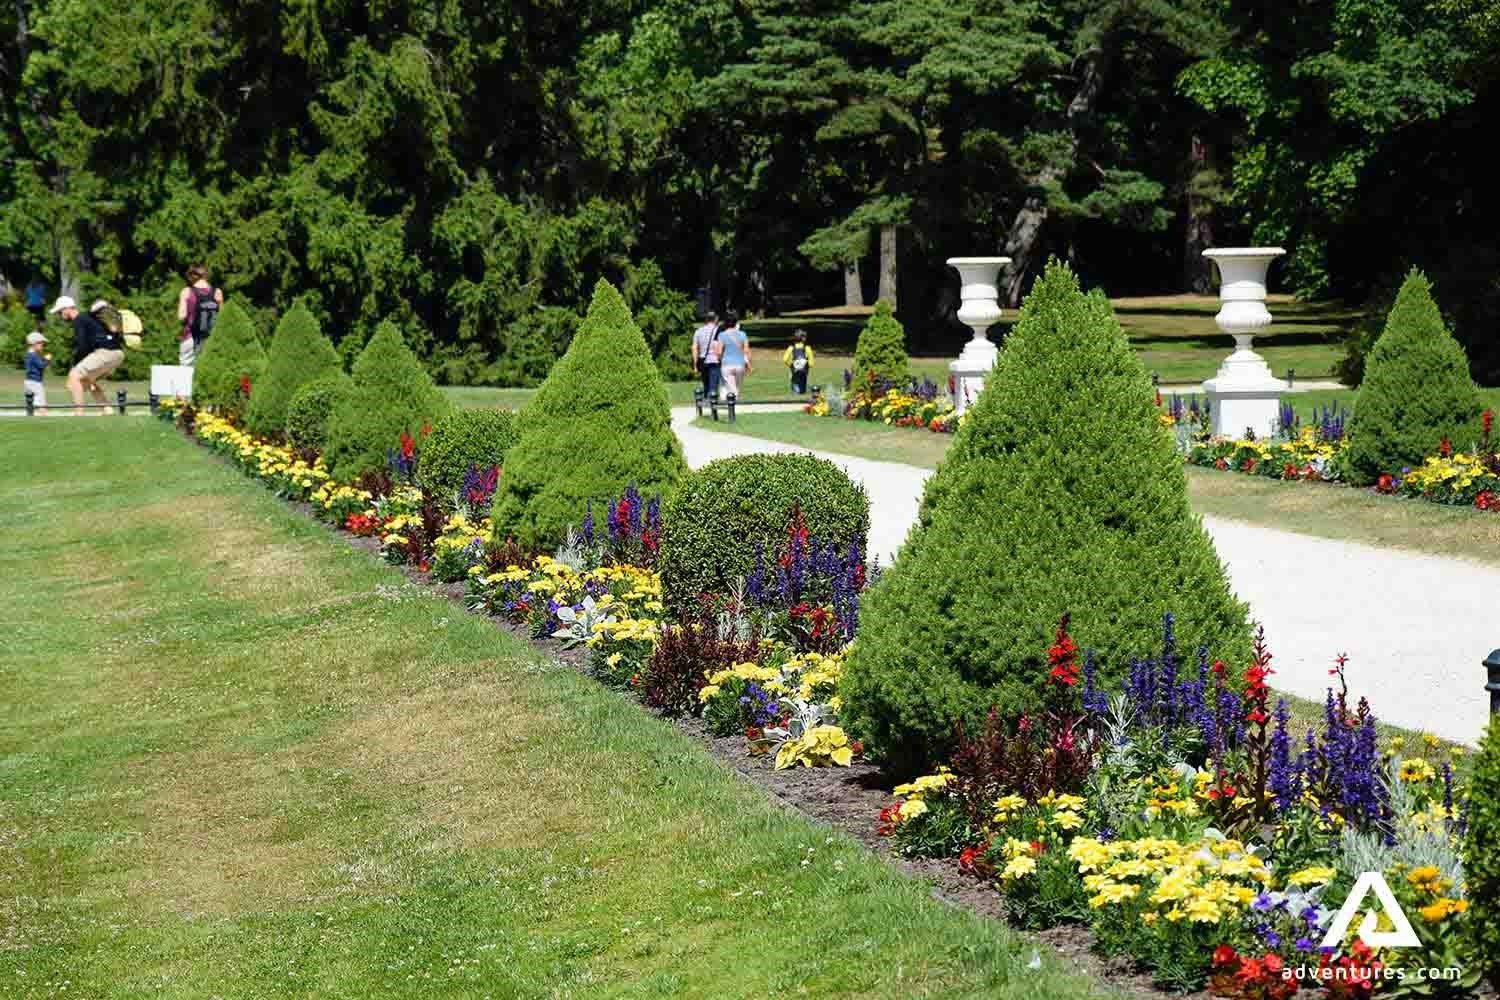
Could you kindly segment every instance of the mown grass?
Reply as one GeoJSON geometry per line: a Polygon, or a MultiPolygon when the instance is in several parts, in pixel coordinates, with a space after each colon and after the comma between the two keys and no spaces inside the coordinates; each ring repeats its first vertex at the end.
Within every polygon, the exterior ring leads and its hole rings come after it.
{"type": "MultiPolygon", "coordinates": [[[[1190,466],[1187,471],[1190,499],[1198,513],[1234,519],[1314,536],[1473,560],[1500,566],[1500,516],[1475,510],[1381,496],[1339,485],[1281,481],[1190,466]]],[[[811,417],[799,412],[741,413],[733,426],[700,419],[696,426],[800,445],[811,449],[936,469],[952,440],[952,436],[864,421],[811,417]]]]}
{"type": "Polygon", "coordinates": [[[0,552],[0,714],[0,996],[227,997],[884,996],[1082,997],[1093,989],[1045,953],[1034,971],[1027,939],[943,905],[853,842],[775,806],[676,730],[351,548],[154,420],[17,422],[0,434],[0,512],[13,541],[0,552]]]}

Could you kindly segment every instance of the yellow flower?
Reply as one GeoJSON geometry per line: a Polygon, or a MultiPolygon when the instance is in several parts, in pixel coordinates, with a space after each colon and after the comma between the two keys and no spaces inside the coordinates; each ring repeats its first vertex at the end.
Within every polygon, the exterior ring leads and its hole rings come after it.
{"type": "Polygon", "coordinates": [[[1018,879],[1035,872],[1037,867],[1035,858],[1028,854],[1013,858],[1006,865],[1001,875],[1002,880],[1007,881],[1018,879]]]}
{"type": "Polygon", "coordinates": [[[1074,811],[1058,811],[1052,818],[1053,825],[1064,830],[1074,830],[1080,828],[1083,823],[1082,817],[1074,811]]]}
{"type": "Polygon", "coordinates": [[[1409,783],[1415,783],[1434,780],[1437,773],[1434,767],[1423,758],[1410,758],[1402,762],[1399,771],[1400,780],[1409,783]]]}
{"type": "Polygon", "coordinates": [[[928,811],[928,807],[926,803],[919,799],[911,799],[903,803],[899,811],[899,816],[903,822],[924,814],[928,811]]]}
{"type": "Polygon", "coordinates": [[[1299,870],[1287,878],[1287,886],[1301,886],[1321,884],[1325,884],[1333,879],[1336,873],[1334,869],[1330,867],[1313,866],[1299,870]]]}

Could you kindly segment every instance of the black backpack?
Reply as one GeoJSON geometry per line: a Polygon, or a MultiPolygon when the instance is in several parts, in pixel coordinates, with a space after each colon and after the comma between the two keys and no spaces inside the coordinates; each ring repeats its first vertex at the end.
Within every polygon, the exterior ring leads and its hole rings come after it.
{"type": "Polygon", "coordinates": [[[220,307],[216,297],[216,289],[200,289],[196,287],[192,289],[196,301],[191,323],[191,332],[195,339],[201,340],[209,336],[216,322],[220,307]]]}

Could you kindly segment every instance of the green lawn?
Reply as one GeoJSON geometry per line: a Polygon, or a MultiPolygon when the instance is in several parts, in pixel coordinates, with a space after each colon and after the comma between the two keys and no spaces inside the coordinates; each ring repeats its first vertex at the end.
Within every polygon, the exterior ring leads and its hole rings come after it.
{"type": "MultiPolygon", "coordinates": [[[[1317,536],[1478,560],[1500,566],[1500,516],[1473,510],[1378,496],[1366,491],[1327,484],[1279,481],[1235,473],[1192,467],[1186,469],[1191,501],[1198,512],[1317,536]]],[[[809,448],[935,469],[953,436],[862,421],[811,417],[798,412],[748,413],[739,414],[735,426],[699,419],[699,427],[803,445],[809,448]]]]}
{"type": "Polygon", "coordinates": [[[854,843],[776,806],[673,728],[353,549],[155,420],[17,422],[0,435],[0,510],[13,540],[0,555],[0,616],[7,640],[0,652],[0,935],[0,993],[7,997],[256,998],[936,996],[1079,998],[1092,990],[1047,954],[1033,972],[1029,940],[947,906],[854,843]]]}

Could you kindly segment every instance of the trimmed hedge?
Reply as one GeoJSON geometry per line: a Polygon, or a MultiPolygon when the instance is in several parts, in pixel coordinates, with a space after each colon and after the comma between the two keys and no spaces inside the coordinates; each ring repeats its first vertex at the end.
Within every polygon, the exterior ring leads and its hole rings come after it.
{"type": "Polygon", "coordinates": [[[224,305],[210,335],[204,342],[201,354],[195,361],[192,393],[194,405],[200,407],[212,406],[217,410],[240,413],[246,404],[241,385],[242,378],[250,378],[252,396],[260,386],[267,364],[266,354],[250,316],[236,300],[230,298],[224,305]]]}
{"type": "Polygon", "coordinates": [[[246,427],[255,434],[269,436],[282,433],[286,428],[288,406],[299,387],[324,375],[341,370],[340,358],[332,343],[322,334],[317,319],[300,303],[295,305],[280,319],[272,340],[266,374],[254,388],[246,415],[246,427]]]}
{"type": "Polygon", "coordinates": [[[1464,853],[1464,868],[1467,896],[1471,909],[1465,924],[1469,939],[1469,960],[1477,962],[1493,988],[1500,991],[1500,726],[1491,721],[1477,757],[1469,787],[1469,823],[1464,853]]]}
{"type": "Polygon", "coordinates": [[[341,371],[335,371],[308,382],[296,390],[288,405],[285,427],[288,438],[295,447],[322,450],[326,447],[327,424],[333,412],[353,390],[353,380],[341,371]]]}
{"type": "Polygon", "coordinates": [[[352,367],[353,389],[335,408],[327,425],[325,461],[332,476],[350,482],[366,471],[385,469],[388,450],[397,447],[402,432],[418,437],[424,428],[447,416],[452,408],[410,349],[406,346],[395,323],[382,321],[352,367]]]}
{"type": "Polygon", "coordinates": [[[1097,651],[1102,679],[1115,687],[1128,671],[1129,659],[1157,646],[1164,613],[1175,613],[1179,643],[1189,650],[1203,644],[1229,663],[1244,663],[1250,648],[1246,609],[1231,593],[1225,571],[1188,500],[1184,469],[1171,438],[1157,420],[1149,378],[1102,294],[1084,295],[1070,270],[1053,261],[1028,296],[991,376],[924,496],[921,517],[897,560],[865,597],[860,628],[841,686],[846,727],[875,742],[901,770],[925,766],[953,748],[955,722],[977,727],[992,704],[1005,716],[1036,710],[1046,687],[1046,653],[1060,615],[1071,613],[1071,632],[1081,648],[1097,651]]]}
{"type": "Polygon", "coordinates": [[[1404,467],[1418,467],[1426,457],[1437,453],[1444,438],[1457,450],[1468,450],[1477,438],[1482,404],[1463,349],[1446,329],[1425,275],[1413,268],[1403,284],[1386,321],[1385,329],[1366,358],[1364,379],[1355,403],[1344,460],[1349,481],[1359,484],[1373,483],[1382,473],[1399,474],[1404,467]]]}
{"type": "Polygon", "coordinates": [[[869,505],[864,491],[835,464],[808,454],[745,455],[716,461],[688,474],[665,502],[659,559],[665,606],[678,615],[694,612],[698,593],[726,593],[737,578],[752,574],[758,549],[770,555],[786,540],[789,520],[795,507],[800,509],[810,536],[824,542],[835,541],[842,548],[857,539],[862,547],[869,528],[869,505]]]}
{"type": "Polygon", "coordinates": [[[470,467],[503,466],[506,454],[516,442],[515,412],[502,409],[469,409],[455,411],[438,423],[422,445],[419,458],[418,477],[424,486],[442,502],[447,503],[461,490],[470,467]]]}
{"type": "Polygon", "coordinates": [[[856,347],[854,367],[855,383],[862,385],[873,376],[876,381],[902,382],[908,377],[909,361],[905,346],[904,328],[895,318],[889,301],[881,300],[859,335],[856,347]]]}
{"type": "Polygon", "coordinates": [[[671,429],[667,393],[651,353],[617,289],[602,279],[597,285],[589,311],[572,343],[517,419],[519,438],[509,454],[492,515],[496,540],[513,538],[524,545],[547,545],[562,540],[568,525],[580,523],[588,500],[601,504],[634,482],[643,495],[666,494],[686,471],[680,444],[671,429]]]}

